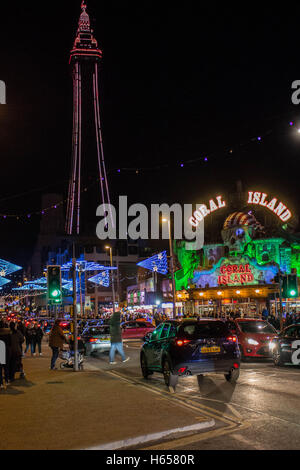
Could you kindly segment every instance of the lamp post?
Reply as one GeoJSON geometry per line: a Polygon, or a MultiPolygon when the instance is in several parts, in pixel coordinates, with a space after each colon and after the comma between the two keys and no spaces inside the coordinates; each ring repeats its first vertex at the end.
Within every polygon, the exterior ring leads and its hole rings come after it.
{"type": "MultiPolygon", "coordinates": [[[[115,299],[114,282],[113,273],[113,269],[111,269],[111,277],[112,287],[113,305],[113,313],[115,313],[115,299]]],[[[112,250],[111,246],[105,246],[105,249],[108,249],[110,254],[110,262],[111,268],[113,268],[112,251],[112,250]]]]}
{"type": "Polygon", "coordinates": [[[172,286],[173,306],[173,318],[177,317],[176,316],[176,291],[175,287],[174,270],[174,265],[173,250],[171,232],[171,224],[170,219],[163,218],[161,222],[167,222],[168,224],[169,236],[169,240],[170,260],[170,265],[172,282],[172,286]]]}

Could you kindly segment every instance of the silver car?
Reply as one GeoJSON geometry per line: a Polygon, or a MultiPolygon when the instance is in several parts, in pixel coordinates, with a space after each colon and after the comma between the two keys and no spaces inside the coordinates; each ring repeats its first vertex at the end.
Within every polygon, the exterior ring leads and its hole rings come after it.
{"type": "Polygon", "coordinates": [[[95,353],[99,353],[109,351],[111,346],[110,337],[110,329],[109,325],[103,325],[99,326],[91,326],[86,329],[83,333],[81,337],[84,343],[85,347],[85,356],[89,356],[95,353]]]}

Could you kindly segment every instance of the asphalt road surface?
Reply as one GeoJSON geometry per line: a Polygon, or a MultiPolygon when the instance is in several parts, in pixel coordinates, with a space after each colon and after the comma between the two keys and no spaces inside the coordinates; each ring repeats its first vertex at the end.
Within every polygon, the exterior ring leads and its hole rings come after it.
{"type": "MultiPolygon", "coordinates": [[[[215,374],[205,375],[203,382],[199,385],[196,377],[180,378],[175,394],[171,393],[166,398],[180,407],[184,406],[199,410],[204,415],[215,420],[216,424],[214,428],[174,440],[158,442],[140,449],[171,450],[279,450],[288,449],[292,450],[300,448],[300,368],[295,366],[275,367],[271,360],[258,360],[242,363],[239,381],[235,386],[226,382],[223,375],[215,374]]],[[[161,394],[165,398],[166,389],[162,374],[154,373],[149,380],[142,379],[139,363],[140,341],[125,343],[126,354],[130,356],[130,361],[124,364],[120,362],[120,358],[116,356],[117,365],[111,367],[108,363],[108,356],[104,354],[87,359],[85,367],[94,370],[100,369],[124,382],[129,382],[138,387],[146,387],[154,393],[161,394]]]]}

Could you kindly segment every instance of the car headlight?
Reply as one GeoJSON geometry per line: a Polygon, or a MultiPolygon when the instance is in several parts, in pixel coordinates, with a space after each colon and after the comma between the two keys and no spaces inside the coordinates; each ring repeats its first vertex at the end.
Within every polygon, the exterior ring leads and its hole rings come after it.
{"type": "Polygon", "coordinates": [[[258,345],[259,343],[255,340],[251,338],[247,339],[248,344],[254,345],[258,345]]]}

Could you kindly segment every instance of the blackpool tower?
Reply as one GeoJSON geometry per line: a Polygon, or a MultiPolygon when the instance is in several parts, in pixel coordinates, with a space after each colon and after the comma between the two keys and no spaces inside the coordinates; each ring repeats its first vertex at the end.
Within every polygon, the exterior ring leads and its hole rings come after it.
{"type": "Polygon", "coordinates": [[[80,222],[81,194],[82,190],[81,183],[82,161],[82,85],[86,85],[83,81],[83,69],[90,74],[90,83],[93,106],[93,110],[91,110],[95,124],[96,145],[97,153],[99,177],[99,190],[103,205],[110,204],[110,198],[104,158],[103,146],[100,115],[99,90],[98,78],[99,74],[99,66],[102,56],[102,51],[98,48],[98,44],[93,35],[89,16],[86,10],[87,6],[83,0],[81,6],[82,11],[80,17],[76,36],[74,44],[70,54],[70,64],[72,68],[73,86],[73,121],[71,173],[69,183],[68,198],[66,220],[66,232],[70,235],[80,233],[80,222]]]}

